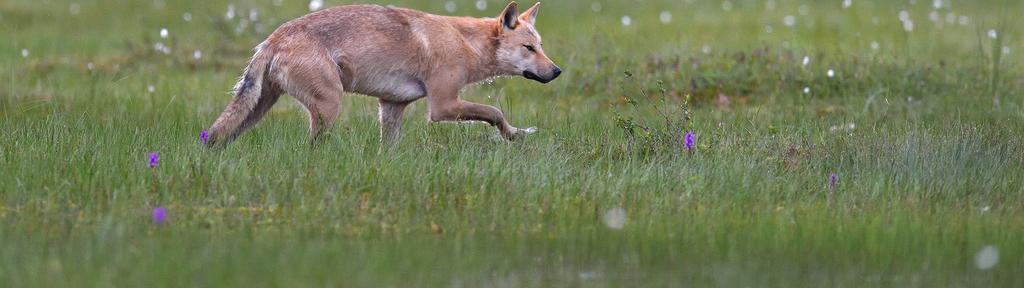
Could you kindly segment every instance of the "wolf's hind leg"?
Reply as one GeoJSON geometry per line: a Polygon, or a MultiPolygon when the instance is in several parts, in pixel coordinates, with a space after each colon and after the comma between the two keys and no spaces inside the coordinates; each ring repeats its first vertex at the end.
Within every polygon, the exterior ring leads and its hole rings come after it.
{"type": "Polygon", "coordinates": [[[278,83],[282,83],[282,89],[300,102],[308,113],[310,138],[314,144],[332,127],[339,115],[340,110],[341,98],[344,93],[344,89],[337,66],[326,54],[313,52],[299,51],[288,51],[287,57],[282,57],[277,63],[277,70],[289,72],[277,74],[278,83]]]}
{"type": "Polygon", "coordinates": [[[339,115],[342,90],[339,89],[331,92],[306,95],[301,96],[295,95],[296,99],[303,105],[308,113],[309,119],[310,140],[315,144],[333,126],[339,115]]]}
{"type": "Polygon", "coordinates": [[[310,129],[310,139],[315,142],[333,127],[340,113],[340,97],[336,96],[329,99],[318,99],[315,104],[306,106],[314,107],[310,109],[311,120],[310,129]]]}

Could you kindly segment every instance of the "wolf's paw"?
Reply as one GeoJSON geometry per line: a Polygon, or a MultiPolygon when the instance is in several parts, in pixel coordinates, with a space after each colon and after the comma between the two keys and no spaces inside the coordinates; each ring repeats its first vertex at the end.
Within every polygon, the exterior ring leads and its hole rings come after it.
{"type": "Polygon", "coordinates": [[[504,135],[508,140],[513,141],[517,141],[522,140],[528,135],[536,133],[539,130],[535,127],[531,127],[527,128],[513,128],[508,134],[504,135]]]}

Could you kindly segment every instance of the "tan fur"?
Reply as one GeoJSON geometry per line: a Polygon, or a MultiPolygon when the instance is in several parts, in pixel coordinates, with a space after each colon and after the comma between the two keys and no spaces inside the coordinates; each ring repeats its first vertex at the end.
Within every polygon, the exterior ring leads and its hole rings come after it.
{"type": "Polygon", "coordinates": [[[483,121],[497,127],[503,136],[509,139],[517,139],[533,130],[512,127],[495,107],[462,101],[458,92],[465,86],[498,76],[522,75],[545,83],[557,77],[562,71],[544,54],[540,36],[534,28],[539,2],[519,16],[516,2],[511,2],[496,19],[439,16],[408,9],[366,5],[340,6],[312,13],[283,24],[256,48],[256,52],[236,88],[235,97],[211,128],[211,143],[226,143],[260,120],[283,92],[295,97],[309,113],[311,137],[314,141],[335,122],[339,112],[340,97],[347,91],[379,98],[382,143],[392,143],[398,139],[404,109],[409,103],[425,97],[428,101],[430,121],[483,121]],[[525,45],[532,45],[535,51],[529,51],[525,45]]]}

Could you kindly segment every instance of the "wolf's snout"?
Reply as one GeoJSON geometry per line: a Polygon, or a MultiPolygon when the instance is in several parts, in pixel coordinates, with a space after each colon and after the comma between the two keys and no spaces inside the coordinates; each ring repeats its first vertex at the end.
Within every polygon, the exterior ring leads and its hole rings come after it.
{"type": "Polygon", "coordinates": [[[552,74],[551,80],[553,80],[559,77],[562,72],[562,70],[558,67],[556,66],[553,71],[553,76],[552,74]]]}

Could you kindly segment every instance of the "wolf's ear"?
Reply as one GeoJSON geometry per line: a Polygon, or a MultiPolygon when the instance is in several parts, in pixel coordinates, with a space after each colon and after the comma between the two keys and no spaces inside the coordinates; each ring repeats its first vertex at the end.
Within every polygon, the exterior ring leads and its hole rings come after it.
{"type": "Polygon", "coordinates": [[[538,15],[539,7],[541,3],[537,1],[537,3],[533,5],[533,6],[522,13],[519,17],[520,21],[530,23],[530,25],[534,25],[535,24],[537,15],[538,15]]]}
{"type": "Polygon", "coordinates": [[[518,23],[517,14],[518,16],[518,6],[516,2],[512,1],[506,6],[498,18],[502,27],[507,31],[509,30],[513,30],[517,27],[518,23]]]}

